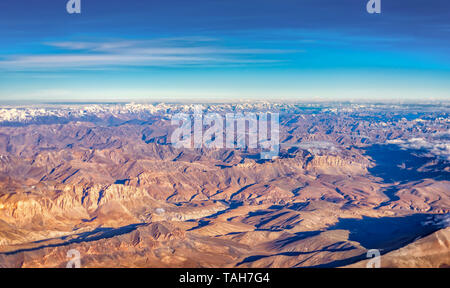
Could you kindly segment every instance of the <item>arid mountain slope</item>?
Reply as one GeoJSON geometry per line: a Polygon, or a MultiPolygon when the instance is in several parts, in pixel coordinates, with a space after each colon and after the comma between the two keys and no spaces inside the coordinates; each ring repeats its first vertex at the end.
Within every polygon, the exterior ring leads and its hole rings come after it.
{"type": "MultiPolygon", "coordinates": [[[[450,212],[450,177],[448,147],[449,116],[444,108],[369,106],[328,107],[264,104],[265,109],[280,113],[280,154],[272,159],[260,159],[260,149],[247,147],[234,149],[176,148],[171,144],[171,134],[175,127],[171,125],[170,114],[181,111],[188,113],[194,108],[180,105],[132,106],[106,106],[79,111],[80,107],[40,110],[41,116],[31,117],[33,107],[3,111],[4,121],[0,123],[0,267],[64,267],[68,261],[67,250],[78,249],[84,267],[339,267],[361,262],[369,249],[379,249],[386,257],[386,266],[448,266],[448,245],[428,244],[415,240],[420,237],[444,237],[446,224],[428,220],[450,212]],[[408,257],[428,246],[442,256],[408,261],[408,257]],[[389,259],[402,252],[402,263],[389,259]]],[[[204,112],[260,111],[261,106],[223,105],[203,106],[204,112]]]]}

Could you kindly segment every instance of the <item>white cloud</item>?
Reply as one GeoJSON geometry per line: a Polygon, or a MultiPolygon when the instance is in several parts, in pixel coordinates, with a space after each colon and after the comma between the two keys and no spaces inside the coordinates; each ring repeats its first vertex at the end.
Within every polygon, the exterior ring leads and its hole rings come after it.
{"type": "Polygon", "coordinates": [[[438,156],[442,158],[450,161],[450,142],[448,138],[448,133],[440,133],[433,135],[430,139],[418,138],[413,138],[406,140],[398,139],[387,141],[388,144],[396,144],[405,149],[409,149],[424,150],[433,155],[438,156]]]}
{"type": "Polygon", "coordinates": [[[450,213],[446,213],[448,214],[430,216],[428,220],[423,222],[422,223],[423,226],[427,226],[431,225],[436,226],[443,229],[449,227],[450,227],[450,213]]]}
{"type": "Polygon", "coordinates": [[[57,42],[45,43],[45,45],[59,49],[58,53],[50,54],[26,55],[6,55],[0,62],[0,68],[11,70],[68,69],[72,68],[79,69],[106,68],[114,66],[168,66],[195,65],[199,66],[230,65],[240,65],[270,63],[280,62],[280,60],[263,57],[251,57],[259,55],[273,55],[287,53],[299,53],[304,51],[296,50],[252,49],[245,49],[225,47],[205,46],[205,43],[209,44],[214,40],[199,38],[166,38],[160,39],[132,41],[132,40],[77,42],[57,42]]]}

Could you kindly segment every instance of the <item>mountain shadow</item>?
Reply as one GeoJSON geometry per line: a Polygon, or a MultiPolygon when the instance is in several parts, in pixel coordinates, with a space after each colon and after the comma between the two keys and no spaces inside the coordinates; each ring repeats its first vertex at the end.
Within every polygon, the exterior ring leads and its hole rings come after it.
{"type": "Polygon", "coordinates": [[[391,183],[400,182],[404,183],[412,181],[416,181],[428,178],[438,180],[450,180],[450,173],[445,171],[439,164],[433,164],[433,166],[427,166],[431,162],[436,160],[436,158],[424,155],[425,151],[416,149],[403,149],[397,145],[390,144],[384,145],[377,144],[371,146],[366,149],[366,155],[370,156],[375,161],[375,166],[367,170],[374,176],[382,178],[385,183],[391,183]],[[423,169],[425,165],[428,169],[423,169]]]}
{"type": "Polygon", "coordinates": [[[380,218],[364,217],[361,219],[340,219],[338,223],[328,230],[340,229],[350,231],[349,240],[359,242],[365,249],[379,249],[382,254],[386,253],[404,246],[412,242],[419,237],[424,237],[438,230],[438,227],[431,225],[423,225],[429,218],[430,214],[415,214],[410,216],[398,217],[384,217],[380,218]]]}

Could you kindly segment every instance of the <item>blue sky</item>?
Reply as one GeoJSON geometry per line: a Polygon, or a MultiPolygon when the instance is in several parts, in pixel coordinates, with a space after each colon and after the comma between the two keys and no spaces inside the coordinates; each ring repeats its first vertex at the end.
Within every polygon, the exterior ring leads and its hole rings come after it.
{"type": "Polygon", "coordinates": [[[296,99],[307,100],[434,99],[450,99],[450,2],[443,0],[382,0],[382,13],[378,15],[366,13],[366,0],[241,0],[143,1],[139,0],[119,1],[82,0],[82,15],[70,15],[65,11],[66,0],[16,0],[0,2],[0,100],[71,101],[197,99],[296,99]]]}

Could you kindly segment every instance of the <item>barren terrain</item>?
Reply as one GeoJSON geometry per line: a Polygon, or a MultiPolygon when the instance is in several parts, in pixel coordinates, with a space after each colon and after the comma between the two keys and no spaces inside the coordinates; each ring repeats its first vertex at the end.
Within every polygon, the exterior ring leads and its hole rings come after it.
{"type": "Polygon", "coordinates": [[[365,267],[367,250],[379,249],[386,267],[448,267],[450,263],[449,229],[450,197],[450,125],[447,105],[341,104],[254,103],[202,105],[203,111],[226,112],[270,111],[280,113],[280,155],[268,160],[260,159],[258,149],[241,149],[175,148],[171,143],[172,124],[169,117],[177,112],[190,113],[195,108],[189,104],[168,104],[48,105],[40,107],[1,107],[0,112],[0,267],[66,267],[68,250],[78,249],[83,267],[341,267],[350,265],[365,267]]]}

